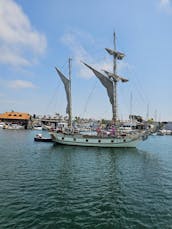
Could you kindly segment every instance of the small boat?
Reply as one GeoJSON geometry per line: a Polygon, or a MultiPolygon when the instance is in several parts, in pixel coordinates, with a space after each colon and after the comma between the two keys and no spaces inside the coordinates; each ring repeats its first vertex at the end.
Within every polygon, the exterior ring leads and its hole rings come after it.
{"type": "Polygon", "coordinates": [[[37,130],[42,130],[43,129],[41,125],[36,125],[32,127],[34,128],[32,129],[37,130]]]}
{"type": "Polygon", "coordinates": [[[161,129],[157,132],[157,135],[161,136],[168,135],[172,135],[172,131],[171,130],[161,129]]]}
{"type": "Polygon", "coordinates": [[[4,122],[0,122],[0,128],[3,128],[5,124],[4,122]]]}
{"type": "Polygon", "coordinates": [[[43,134],[38,134],[34,137],[34,141],[41,142],[52,142],[52,139],[50,138],[46,138],[41,135],[43,134]]]}

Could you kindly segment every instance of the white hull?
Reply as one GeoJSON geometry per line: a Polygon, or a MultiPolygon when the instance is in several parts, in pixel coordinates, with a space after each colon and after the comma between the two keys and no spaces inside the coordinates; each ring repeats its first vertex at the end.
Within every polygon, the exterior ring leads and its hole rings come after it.
{"type": "Polygon", "coordinates": [[[44,128],[40,127],[33,127],[34,130],[42,130],[44,128]]]}
{"type": "Polygon", "coordinates": [[[80,146],[102,147],[120,148],[125,147],[136,147],[138,143],[142,141],[142,137],[139,135],[136,136],[131,138],[132,137],[119,137],[121,138],[113,137],[106,137],[90,136],[78,135],[74,134],[69,135],[60,133],[52,132],[50,134],[51,136],[53,141],[59,144],[67,145],[80,146]]]}
{"type": "Polygon", "coordinates": [[[0,128],[3,128],[5,124],[6,123],[1,122],[0,124],[0,128]]]}

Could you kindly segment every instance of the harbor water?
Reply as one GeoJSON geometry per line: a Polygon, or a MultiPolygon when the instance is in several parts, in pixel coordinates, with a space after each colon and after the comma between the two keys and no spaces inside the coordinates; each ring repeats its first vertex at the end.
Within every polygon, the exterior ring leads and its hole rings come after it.
{"type": "Polygon", "coordinates": [[[139,228],[172,228],[172,136],[151,136],[145,141],[140,144],[137,149],[119,149],[76,147],[53,145],[52,143],[34,142],[34,137],[37,131],[21,130],[4,130],[0,129],[0,228],[43,228],[72,229],[94,228],[98,229],[125,228],[135,229],[139,228]]]}

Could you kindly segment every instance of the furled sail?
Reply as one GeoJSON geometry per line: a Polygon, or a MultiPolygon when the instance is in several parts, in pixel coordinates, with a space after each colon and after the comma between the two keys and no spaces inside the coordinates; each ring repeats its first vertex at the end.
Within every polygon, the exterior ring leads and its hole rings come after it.
{"type": "Polygon", "coordinates": [[[111,55],[114,55],[116,59],[117,58],[119,60],[124,59],[122,58],[126,55],[125,54],[111,49],[107,48],[104,49],[111,55]]]}
{"type": "Polygon", "coordinates": [[[109,78],[111,78],[115,79],[116,83],[117,81],[128,82],[128,79],[122,77],[117,75],[117,74],[112,73],[105,70],[103,70],[109,78]]]}
{"type": "Polygon", "coordinates": [[[113,107],[114,102],[113,104],[113,82],[108,78],[104,75],[93,68],[87,64],[83,62],[88,68],[90,68],[100,81],[105,88],[106,88],[109,99],[113,107]]]}
{"type": "Polygon", "coordinates": [[[59,70],[60,69],[55,68],[63,83],[65,88],[67,101],[66,113],[70,115],[69,113],[70,111],[70,102],[71,104],[70,97],[70,83],[69,79],[66,78],[59,70]]]}

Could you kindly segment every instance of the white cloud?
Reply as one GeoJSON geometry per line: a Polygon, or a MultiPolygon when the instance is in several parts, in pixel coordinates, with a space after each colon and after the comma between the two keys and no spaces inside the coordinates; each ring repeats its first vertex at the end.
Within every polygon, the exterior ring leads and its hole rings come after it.
{"type": "Polygon", "coordinates": [[[16,89],[31,88],[35,88],[36,87],[32,82],[20,80],[12,80],[14,81],[10,81],[8,84],[8,87],[16,89]]]}
{"type": "Polygon", "coordinates": [[[92,71],[82,64],[81,61],[86,61],[86,63],[90,64],[98,70],[99,69],[106,69],[105,66],[107,67],[110,64],[108,60],[99,61],[99,62],[94,59],[91,55],[81,43],[81,39],[84,44],[84,40],[86,36],[87,38],[87,45],[90,43],[94,43],[94,42],[93,38],[89,35],[84,33],[83,35],[82,32],[81,32],[76,31],[78,32],[74,32],[66,33],[62,38],[62,42],[66,45],[68,46],[72,53],[72,55],[74,59],[75,66],[77,69],[79,77],[87,78],[91,78],[93,75],[92,71]]]}
{"type": "Polygon", "coordinates": [[[91,77],[90,72],[86,67],[86,69],[82,68],[82,66],[81,61],[86,60],[90,62],[92,62],[92,59],[88,52],[87,52],[78,40],[78,33],[71,32],[73,33],[67,33],[62,37],[62,41],[64,44],[68,46],[72,53],[72,55],[75,61],[76,65],[77,68],[79,72],[79,76],[86,78],[90,78],[91,77]]]}
{"type": "MultiPolygon", "coordinates": [[[[98,54],[93,56],[93,53],[92,55],[86,50],[91,50],[95,51],[96,47],[96,43],[92,37],[88,34],[87,34],[80,32],[69,32],[71,33],[66,33],[62,38],[62,42],[69,47],[73,55],[76,66],[78,73],[79,76],[85,78],[91,78],[93,75],[92,71],[86,67],[81,63],[81,61],[85,62],[89,64],[93,67],[100,71],[103,70],[107,70],[112,72],[113,66],[112,60],[107,53],[107,58],[101,59],[100,61],[100,55],[98,54]],[[83,44],[81,44],[81,40],[84,44],[85,40],[88,47],[90,43],[92,46],[86,48],[85,49],[83,44]]],[[[131,68],[129,64],[123,61],[118,64],[118,70],[121,71],[125,69],[131,68]]]]}
{"type": "Polygon", "coordinates": [[[0,43],[0,53],[3,53],[3,55],[0,55],[0,63],[5,64],[7,63],[12,65],[15,66],[29,66],[31,64],[29,60],[24,57],[24,55],[23,55],[18,51],[20,50],[15,50],[15,48],[10,46],[8,47],[5,45],[1,45],[0,43]]]}
{"type": "Polygon", "coordinates": [[[160,4],[163,6],[169,5],[170,4],[170,0],[160,0],[160,4]]]}
{"type": "Polygon", "coordinates": [[[161,9],[167,12],[168,13],[172,13],[172,7],[171,0],[160,0],[160,9],[161,9]]]}
{"type": "Polygon", "coordinates": [[[32,64],[32,59],[34,59],[39,55],[43,54],[45,50],[46,46],[46,40],[45,36],[34,29],[31,24],[28,18],[25,14],[20,6],[13,0],[0,0],[0,53],[4,53],[0,58],[0,62],[3,63],[10,64],[16,66],[24,66],[32,64]]]}

